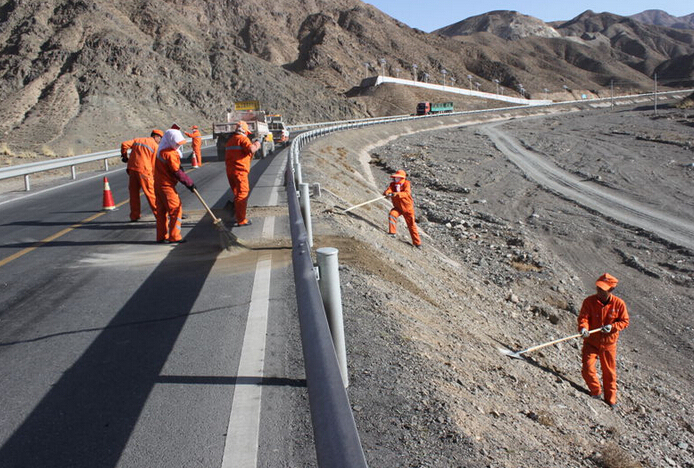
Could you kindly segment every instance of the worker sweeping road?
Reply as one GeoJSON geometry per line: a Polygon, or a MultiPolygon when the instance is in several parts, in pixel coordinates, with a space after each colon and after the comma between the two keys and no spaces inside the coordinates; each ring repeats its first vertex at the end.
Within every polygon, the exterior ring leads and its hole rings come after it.
{"type": "Polygon", "coordinates": [[[175,126],[166,131],[159,145],[157,152],[154,171],[156,202],[158,207],[156,217],[157,223],[156,238],[157,242],[182,243],[186,241],[181,237],[181,229],[182,207],[180,199],[175,187],[179,181],[188,188],[191,192],[196,188],[193,182],[185,173],[181,167],[180,160],[181,156],[180,148],[186,141],[179,129],[175,126]]]}
{"type": "Polygon", "coordinates": [[[141,214],[140,189],[144,193],[152,212],[156,216],[156,199],[154,189],[154,163],[158,146],[164,134],[161,130],[154,129],[149,137],[131,139],[121,143],[121,157],[123,162],[127,163],[126,171],[129,177],[130,217],[131,222],[139,221],[141,214]]]}
{"type": "Polygon", "coordinates": [[[587,297],[583,302],[578,318],[578,328],[584,339],[582,354],[582,374],[592,397],[599,398],[601,393],[601,386],[596,369],[596,362],[599,358],[603,379],[604,402],[613,407],[617,404],[616,350],[619,332],[629,326],[629,315],[624,301],[611,293],[619,283],[617,279],[606,272],[596,282],[596,294],[587,297]],[[600,333],[590,334],[589,330],[600,328],[600,333]]]}
{"type": "Polygon", "coordinates": [[[234,195],[234,203],[236,222],[236,226],[246,226],[252,223],[246,216],[247,212],[247,204],[250,189],[248,179],[251,165],[251,161],[256,151],[261,147],[261,143],[258,141],[251,142],[248,136],[250,133],[248,125],[245,121],[238,121],[235,132],[226,142],[225,154],[226,172],[230,187],[234,195]]]}
{"type": "Polygon", "coordinates": [[[411,193],[410,181],[406,179],[406,174],[404,170],[399,170],[389,177],[393,179],[383,194],[383,195],[391,198],[393,206],[389,214],[389,235],[393,237],[396,235],[397,223],[399,216],[403,215],[410,233],[413,245],[418,248],[421,248],[421,241],[415,221],[414,204],[411,193]]]}
{"type": "Polygon", "coordinates": [[[192,133],[185,132],[186,136],[192,139],[192,152],[191,163],[192,167],[198,167],[202,164],[201,153],[201,149],[202,141],[201,134],[198,129],[198,126],[194,125],[192,127],[192,133]]]}

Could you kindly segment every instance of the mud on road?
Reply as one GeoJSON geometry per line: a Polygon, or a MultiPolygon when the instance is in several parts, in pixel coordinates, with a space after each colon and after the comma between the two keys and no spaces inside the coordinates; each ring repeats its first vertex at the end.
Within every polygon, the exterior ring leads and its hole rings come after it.
{"type": "MultiPolygon", "coordinates": [[[[377,127],[325,138],[310,145],[301,157],[305,181],[322,183],[323,197],[312,200],[315,247],[334,246],[341,250],[341,273],[351,384],[348,392],[370,466],[586,466],[694,466],[694,334],[690,320],[694,304],[694,257],[691,248],[637,223],[604,214],[602,207],[578,203],[556,188],[544,187],[499,149],[483,126],[442,118],[440,130],[402,127],[400,137],[377,127]],[[616,294],[627,302],[632,325],[621,334],[618,352],[619,405],[616,410],[588,397],[580,372],[580,342],[571,341],[537,351],[520,362],[498,352],[499,347],[514,351],[576,333],[576,316],[583,298],[594,292],[594,280],[606,270],[621,280],[616,294]],[[421,252],[412,247],[404,224],[395,240],[386,236],[388,202],[376,202],[343,216],[339,210],[379,195],[396,169],[405,169],[411,177],[418,221],[425,244],[421,252]]],[[[688,227],[694,218],[693,118],[679,110],[615,110],[558,113],[540,118],[507,120],[495,127],[512,146],[571,179],[667,219],[681,220],[688,227]]]]}

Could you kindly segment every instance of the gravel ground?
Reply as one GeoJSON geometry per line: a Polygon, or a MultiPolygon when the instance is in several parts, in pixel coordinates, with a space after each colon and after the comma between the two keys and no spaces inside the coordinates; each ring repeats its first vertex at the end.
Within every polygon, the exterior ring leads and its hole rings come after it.
{"type": "MultiPolygon", "coordinates": [[[[312,200],[315,247],[331,246],[339,249],[350,377],[349,394],[369,466],[453,467],[459,466],[694,467],[694,337],[689,317],[694,305],[694,252],[641,227],[612,219],[564,194],[542,187],[494,145],[481,123],[450,117],[392,127],[375,127],[324,138],[308,146],[301,159],[305,181],[321,182],[323,196],[312,200]],[[606,270],[621,280],[616,294],[626,301],[633,323],[620,337],[618,354],[619,406],[614,410],[588,396],[580,372],[580,342],[573,340],[531,353],[523,360],[511,359],[500,351],[522,349],[575,333],[577,312],[584,297],[594,292],[594,280],[606,270]],[[381,194],[395,169],[406,169],[412,181],[418,222],[425,245],[421,251],[413,249],[403,222],[395,239],[386,237],[388,202],[381,200],[343,215],[343,209],[381,194]]],[[[678,110],[617,110],[581,110],[505,121],[495,128],[536,157],[553,162],[566,176],[580,177],[586,184],[669,217],[681,219],[685,230],[694,217],[693,117],[678,110]]]]}

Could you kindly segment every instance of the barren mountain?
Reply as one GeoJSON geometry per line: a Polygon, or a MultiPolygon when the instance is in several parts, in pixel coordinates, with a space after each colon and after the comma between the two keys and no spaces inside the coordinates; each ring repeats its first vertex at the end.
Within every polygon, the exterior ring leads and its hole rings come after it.
{"type": "Polygon", "coordinates": [[[694,13],[680,17],[673,16],[662,10],[647,10],[629,17],[640,22],[647,24],[662,26],[678,29],[694,29],[694,13]]]}
{"type": "Polygon", "coordinates": [[[560,37],[560,34],[553,28],[537,18],[521,14],[515,11],[494,11],[481,15],[475,16],[437,30],[432,32],[451,37],[456,36],[464,36],[479,32],[488,32],[504,39],[515,40],[527,37],[560,37]]]}
{"type": "Polygon", "coordinates": [[[490,24],[489,31],[516,31],[509,35],[549,34],[553,26],[565,37],[523,37],[513,42],[486,31],[455,38],[415,30],[358,0],[270,0],[215,2],[208,0],[42,0],[12,0],[0,6],[0,106],[4,117],[0,124],[0,150],[11,162],[26,152],[62,156],[112,148],[124,139],[147,133],[151,127],[167,127],[173,120],[184,126],[198,124],[207,133],[213,120],[220,119],[234,100],[259,99],[267,110],[284,114],[289,123],[379,115],[385,112],[410,113],[416,104],[415,93],[400,93],[390,96],[357,89],[362,78],[379,74],[426,79],[440,83],[443,68],[458,86],[471,86],[473,77],[483,91],[495,92],[497,79],[507,92],[517,93],[521,84],[530,97],[566,99],[609,92],[610,82],[617,82],[618,93],[652,89],[651,72],[691,77],[691,55],[694,51],[694,32],[646,25],[626,18],[588,13],[558,27],[517,13],[494,12],[476,22],[490,24]]]}

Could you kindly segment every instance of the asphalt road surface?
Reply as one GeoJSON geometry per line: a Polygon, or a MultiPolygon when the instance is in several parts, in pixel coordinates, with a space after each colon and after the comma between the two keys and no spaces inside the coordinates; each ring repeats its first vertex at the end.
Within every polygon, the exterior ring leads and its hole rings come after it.
{"type": "MultiPolygon", "coordinates": [[[[102,212],[103,173],[70,184],[46,187],[34,194],[0,194],[0,409],[0,467],[166,467],[315,466],[315,459],[296,312],[289,233],[283,177],[287,151],[277,152],[273,156],[253,162],[249,216],[254,225],[232,230],[248,247],[224,251],[210,218],[194,196],[179,184],[185,216],[182,232],[188,243],[177,245],[155,244],[155,220],[143,198],[143,219],[128,223],[127,178],[122,168],[106,173],[118,210],[102,212]]],[[[230,194],[223,163],[213,161],[211,148],[205,150],[203,167],[187,171],[216,215],[232,226],[230,194]]]]}

